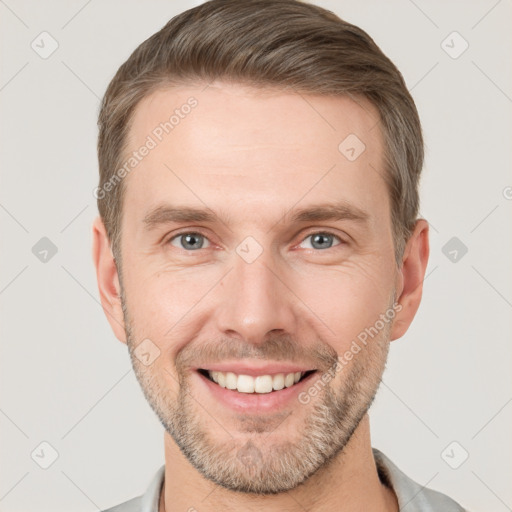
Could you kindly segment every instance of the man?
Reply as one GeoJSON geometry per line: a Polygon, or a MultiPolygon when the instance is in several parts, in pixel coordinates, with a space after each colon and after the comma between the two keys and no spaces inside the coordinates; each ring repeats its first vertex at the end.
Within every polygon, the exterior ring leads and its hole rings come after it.
{"type": "Polygon", "coordinates": [[[323,9],[294,0],[213,0],[179,15],[137,48],[111,81],[100,109],[98,146],[100,179],[97,195],[100,215],[93,225],[93,254],[102,304],[116,337],[128,346],[133,367],[146,398],[165,428],[165,465],[156,473],[146,493],[109,511],[370,511],[459,511],[463,508],[445,495],[423,488],[403,474],[383,453],[371,447],[368,413],[384,370],[390,341],[405,334],[419,307],[429,252],[427,221],[418,218],[418,183],[423,161],[423,142],[417,110],[398,70],[365,32],[323,9]]]}

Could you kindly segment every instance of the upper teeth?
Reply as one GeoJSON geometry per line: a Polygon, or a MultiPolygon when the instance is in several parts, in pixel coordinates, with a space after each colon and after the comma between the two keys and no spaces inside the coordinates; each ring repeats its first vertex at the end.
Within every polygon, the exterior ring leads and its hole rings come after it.
{"type": "Polygon", "coordinates": [[[208,373],[211,378],[222,387],[245,393],[268,393],[274,390],[280,390],[285,387],[289,387],[298,382],[305,372],[294,372],[286,374],[282,373],[271,375],[261,375],[254,377],[242,374],[238,375],[231,372],[210,371],[209,369],[208,373]]]}

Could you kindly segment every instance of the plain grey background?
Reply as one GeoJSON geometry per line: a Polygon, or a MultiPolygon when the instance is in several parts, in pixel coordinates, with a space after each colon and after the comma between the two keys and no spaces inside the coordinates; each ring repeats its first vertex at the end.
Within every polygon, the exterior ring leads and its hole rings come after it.
{"type": "MultiPolygon", "coordinates": [[[[0,511],[95,511],[141,494],[163,460],[163,428],[147,404],[132,371],[126,347],[115,339],[100,306],[91,254],[91,222],[97,213],[93,190],[97,184],[96,123],[100,99],[118,67],[141,42],[163,26],[174,15],[201,2],[183,1],[87,0],[45,1],[0,0],[1,67],[0,72],[1,177],[0,196],[1,257],[0,264],[1,349],[0,366],[0,511]]],[[[512,511],[512,376],[512,268],[512,177],[511,172],[512,100],[511,34],[512,4],[509,0],[438,1],[434,0],[314,1],[367,31],[400,69],[417,104],[425,133],[426,159],[421,189],[421,215],[431,223],[431,252],[421,307],[407,335],[393,343],[383,383],[371,412],[373,446],[382,450],[406,473],[421,484],[449,494],[472,511],[512,511]]]]}

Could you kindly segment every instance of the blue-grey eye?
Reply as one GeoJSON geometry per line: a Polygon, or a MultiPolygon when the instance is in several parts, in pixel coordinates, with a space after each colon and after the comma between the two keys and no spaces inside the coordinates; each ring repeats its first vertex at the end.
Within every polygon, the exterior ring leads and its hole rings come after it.
{"type": "Polygon", "coordinates": [[[176,236],[172,238],[169,242],[172,245],[187,250],[196,250],[204,248],[204,244],[205,240],[208,244],[207,238],[199,233],[189,232],[191,233],[183,233],[176,236]],[[176,245],[176,240],[179,245],[176,245]]]}
{"type": "Polygon", "coordinates": [[[333,239],[339,239],[341,244],[341,239],[337,236],[333,234],[329,233],[322,232],[314,233],[306,237],[302,243],[311,238],[311,247],[305,247],[307,248],[320,249],[320,250],[324,249],[328,249],[332,247],[333,243],[332,244],[333,239]]]}

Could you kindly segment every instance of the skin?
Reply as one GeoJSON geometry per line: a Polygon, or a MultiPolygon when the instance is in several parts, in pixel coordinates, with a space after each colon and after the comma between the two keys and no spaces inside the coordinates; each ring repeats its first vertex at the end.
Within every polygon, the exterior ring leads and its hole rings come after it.
{"type": "MultiPolygon", "coordinates": [[[[383,178],[383,142],[376,109],[364,99],[293,94],[286,91],[255,90],[241,85],[218,82],[155,91],[137,106],[128,142],[129,151],[139,148],[154,128],[193,95],[199,103],[125,179],[126,192],[122,220],[122,276],[118,272],[102,221],[98,216],[93,225],[93,255],[102,305],[116,337],[128,346],[136,374],[148,400],[164,424],[165,482],[159,510],[219,510],[314,511],[399,510],[395,494],[380,482],[372,454],[368,410],[384,369],[389,343],[405,334],[419,307],[429,251],[427,221],[419,218],[404,251],[400,268],[395,263],[388,193],[383,178]],[[215,360],[292,360],[318,369],[316,380],[328,369],[320,353],[340,358],[360,332],[371,326],[395,302],[401,304],[392,321],[306,404],[293,400],[277,412],[258,415],[235,412],[207,394],[193,368],[215,360]],[[265,482],[266,469],[288,450],[298,449],[318,405],[325,404],[338,422],[346,418],[334,415],[336,401],[354,406],[346,416],[352,423],[353,433],[345,425],[335,440],[348,435],[329,459],[282,492],[262,494],[232,491],[201,472],[180,449],[172,431],[184,427],[177,419],[180,410],[186,427],[183,437],[203,433],[191,443],[199,455],[208,447],[219,452],[229,471],[247,481],[265,482]],[[148,230],[142,220],[150,210],[164,202],[181,206],[207,207],[224,221],[167,223],[148,230]],[[290,224],[289,219],[295,209],[342,200],[368,213],[366,223],[346,219],[290,224]],[[355,161],[349,161],[337,148],[349,134],[356,134],[367,148],[355,161]],[[150,339],[161,353],[148,367],[134,357],[134,350],[143,339],[150,339]],[[263,250],[249,265],[235,250],[250,235],[263,250]],[[203,249],[188,251],[177,234],[194,233],[202,234],[203,249]],[[311,234],[332,232],[325,248],[313,247],[311,234]],[[240,464],[236,456],[251,446],[252,466],[240,464]]],[[[300,478],[300,467],[289,473],[300,478]]]]}

